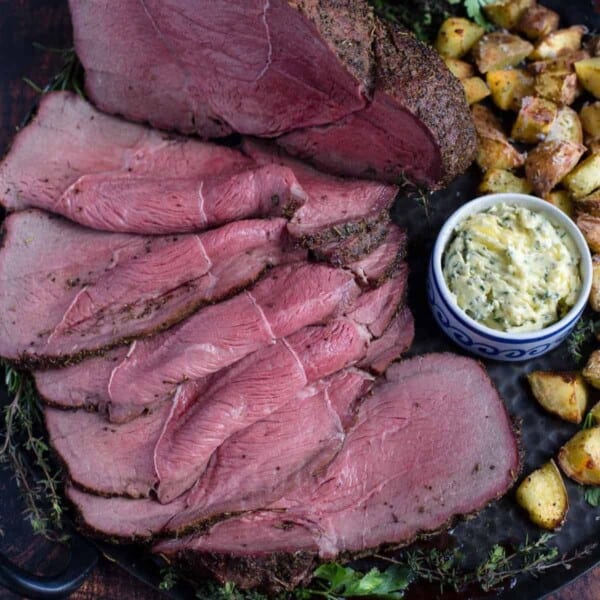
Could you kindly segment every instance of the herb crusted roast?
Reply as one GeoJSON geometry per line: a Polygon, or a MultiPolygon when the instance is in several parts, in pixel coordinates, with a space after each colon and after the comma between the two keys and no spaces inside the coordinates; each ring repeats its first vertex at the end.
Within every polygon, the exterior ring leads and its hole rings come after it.
{"type": "Polygon", "coordinates": [[[475,135],[462,88],[433,50],[416,41],[412,34],[379,20],[364,0],[214,0],[206,3],[193,0],[124,0],[115,4],[102,0],[70,0],[76,49],[86,70],[86,89],[90,98],[103,110],[160,127],[215,138],[234,132],[277,139],[288,151],[339,174],[395,181],[402,175],[432,188],[448,181],[468,167],[474,153],[475,135]]]}

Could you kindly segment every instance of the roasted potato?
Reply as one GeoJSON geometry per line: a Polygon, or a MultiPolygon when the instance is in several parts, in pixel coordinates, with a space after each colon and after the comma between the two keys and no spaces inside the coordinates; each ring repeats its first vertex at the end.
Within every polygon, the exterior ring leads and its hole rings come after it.
{"type": "Polygon", "coordinates": [[[484,80],[479,77],[470,77],[461,81],[464,89],[467,102],[470,105],[480,101],[484,98],[490,95],[490,90],[484,80]]]}
{"type": "Polygon", "coordinates": [[[600,485],[600,427],[594,427],[579,432],[564,445],[560,450],[558,456],[558,461],[561,468],[566,475],[578,483],[586,485],[600,485]]]}
{"type": "Polygon", "coordinates": [[[599,402],[594,405],[594,406],[590,411],[595,423],[600,426],[600,402],[599,402]]]}
{"type": "Polygon", "coordinates": [[[574,198],[582,198],[590,194],[600,187],[600,154],[592,154],[584,160],[570,173],[564,178],[564,184],[574,198]]]}
{"type": "Polygon", "coordinates": [[[533,60],[540,60],[559,57],[557,56],[580,49],[583,34],[588,30],[583,26],[578,25],[567,28],[558,30],[551,33],[540,40],[529,57],[533,60]]]}
{"type": "Polygon", "coordinates": [[[600,217],[600,189],[589,195],[579,199],[575,200],[575,206],[577,210],[582,211],[592,216],[596,217],[600,217]]]}
{"type": "Polygon", "coordinates": [[[535,0],[501,0],[483,5],[483,10],[489,20],[499,27],[506,29],[513,29],[517,24],[525,11],[534,5],[535,0]]]}
{"type": "Polygon", "coordinates": [[[600,99],[600,56],[597,56],[576,62],[574,66],[579,80],[582,86],[593,95],[595,98],[600,99]]]}
{"type": "Polygon", "coordinates": [[[557,58],[541,60],[529,63],[527,66],[527,70],[535,74],[547,72],[575,72],[574,64],[590,56],[589,51],[582,49],[575,51],[571,51],[561,55],[557,58]]]}
{"type": "Polygon", "coordinates": [[[577,216],[576,223],[578,227],[581,231],[586,241],[592,252],[596,253],[600,253],[600,218],[582,213],[577,216]]]}
{"type": "Polygon", "coordinates": [[[597,101],[585,104],[580,110],[579,115],[583,130],[592,138],[600,138],[600,101],[597,101]]]}
{"type": "MultiPolygon", "coordinates": [[[[592,263],[593,267],[592,272],[592,283],[589,301],[590,305],[594,311],[600,312],[600,255],[594,255],[592,258],[592,263]]],[[[600,376],[598,381],[600,384],[600,376]]],[[[592,383],[595,388],[597,386],[592,383]]]]}
{"type": "Polygon", "coordinates": [[[582,127],[578,114],[572,109],[566,106],[560,108],[550,130],[546,136],[545,140],[548,141],[556,140],[567,141],[577,144],[583,144],[583,134],[582,127]]]}
{"type": "Polygon", "coordinates": [[[471,21],[464,18],[453,17],[445,20],[438,33],[434,46],[435,48],[442,56],[454,58],[459,58],[465,55],[482,36],[485,32],[483,28],[471,21]]]}
{"type": "Polygon", "coordinates": [[[477,190],[482,193],[506,193],[510,192],[515,193],[530,194],[533,189],[531,185],[526,179],[518,177],[509,171],[500,169],[490,169],[485,173],[482,181],[477,190]]]}
{"type": "Polygon", "coordinates": [[[526,375],[535,398],[545,410],[556,415],[562,419],[574,423],[581,423],[587,404],[587,388],[581,375],[576,372],[556,372],[534,371],[526,375]]]}
{"type": "Polygon", "coordinates": [[[600,155],[600,137],[595,138],[585,137],[585,144],[591,154],[600,155]]]}
{"type": "Polygon", "coordinates": [[[579,94],[580,90],[577,76],[574,72],[562,71],[545,71],[535,76],[534,91],[535,95],[552,101],[560,105],[569,105],[573,103],[579,94]]]}
{"type": "Polygon", "coordinates": [[[519,111],[523,97],[533,95],[534,85],[534,77],[526,71],[522,69],[490,70],[486,75],[486,80],[492,95],[492,99],[496,105],[503,110],[509,110],[519,111]]]}
{"type": "Polygon", "coordinates": [[[508,67],[515,66],[524,60],[532,52],[533,48],[532,44],[515,35],[501,32],[496,32],[484,35],[473,48],[472,54],[479,71],[484,74],[489,71],[505,69],[508,67]]]}
{"type": "Polygon", "coordinates": [[[595,388],[600,389],[600,350],[595,350],[590,356],[582,372],[584,379],[591,385],[595,388]]]}
{"type": "Polygon", "coordinates": [[[573,203],[568,193],[564,190],[556,190],[544,195],[544,199],[555,206],[561,210],[571,218],[575,212],[573,203]]]}
{"type": "Polygon", "coordinates": [[[550,461],[526,477],[516,490],[516,499],[519,505],[527,511],[532,522],[541,527],[550,530],[554,530],[560,527],[564,523],[569,507],[568,494],[562,477],[559,470],[554,461],[550,461]]]}
{"type": "Polygon", "coordinates": [[[538,4],[534,4],[523,12],[517,24],[516,29],[530,39],[534,40],[546,36],[559,28],[559,17],[558,13],[538,4]]]}
{"type": "Polygon", "coordinates": [[[455,77],[461,80],[471,77],[475,76],[475,71],[473,65],[465,61],[456,58],[446,57],[444,59],[445,64],[455,77]]]}
{"type": "Polygon", "coordinates": [[[511,132],[511,137],[516,140],[529,143],[535,143],[544,140],[546,136],[550,131],[558,113],[558,107],[551,101],[536,97],[526,96],[522,101],[518,115],[511,132]]]}
{"type": "Polygon", "coordinates": [[[518,152],[510,143],[502,130],[500,122],[488,107],[476,104],[471,107],[471,112],[478,136],[478,145],[476,155],[476,162],[484,171],[492,168],[508,170],[522,166],[525,161],[525,155],[518,152]]]}
{"type": "Polygon", "coordinates": [[[577,164],[586,149],[583,145],[567,141],[553,140],[539,143],[534,149],[530,151],[525,162],[525,171],[527,180],[531,183],[536,194],[543,196],[549,193],[577,164]]]}

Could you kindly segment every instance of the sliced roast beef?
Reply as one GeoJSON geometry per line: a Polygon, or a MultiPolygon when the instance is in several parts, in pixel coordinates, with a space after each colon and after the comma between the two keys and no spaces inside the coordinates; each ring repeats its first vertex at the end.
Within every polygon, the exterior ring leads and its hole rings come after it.
{"type": "Polygon", "coordinates": [[[502,402],[481,365],[474,360],[449,354],[431,354],[398,363],[388,369],[386,382],[377,387],[360,405],[355,423],[346,437],[343,448],[321,475],[271,505],[268,510],[218,523],[209,532],[157,543],[154,550],[171,558],[203,562],[210,567],[232,556],[245,562],[275,552],[282,561],[300,552],[317,555],[321,558],[333,558],[344,552],[358,552],[385,544],[407,544],[420,533],[436,530],[450,522],[454,516],[474,512],[505,492],[515,479],[519,469],[519,454],[512,426],[502,402]],[[444,415],[444,427],[440,428],[440,413],[444,415]]]}
{"type": "Polygon", "coordinates": [[[276,165],[268,165],[263,167],[225,175],[213,175],[202,178],[181,178],[107,173],[84,175],[69,187],[52,209],[57,212],[83,225],[100,230],[150,234],[161,234],[200,231],[241,219],[255,217],[281,216],[293,213],[295,209],[306,201],[306,194],[299,185],[290,169],[276,165]]]}
{"type": "Polygon", "coordinates": [[[111,401],[108,392],[108,384],[112,370],[125,358],[128,351],[127,347],[119,347],[107,352],[100,356],[91,357],[78,363],[61,368],[57,368],[34,371],[33,374],[37,390],[40,396],[45,403],[52,406],[68,408],[105,409],[111,401]]]}
{"type": "Polygon", "coordinates": [[[451,179],[469,164],[475,149],[475,137],[463,91],[437,54],[415,40],[410,33],[380,23],[363,0],[286,1],[282,0],[221,0],[199,4],[191,0],[145,1],[126,0],[113,7],[99,1],[71,0],[76,49],[86,70],[86,88],[90,97],[104,110],[167,127],[208,136],[231,131],[265,137],[281,136],[286,147],[345,175],[395,180],[404,174],[429,186],[451,179]],[[158,89],[166,86],[179,91],[177,115],[170,104],[159,118],[160,106],[169,102],[172,94],[158,89]],[[131,39],[135,39],[135,51],[131,51],[131,39]]]}
{"type": "MultiPolygon", "coordinates": [[[[142,538],[170,531],[184,530],[228,512],[239,512],[258,508],[279,498],[287,491],[297,487],[332,460],[341,447],[345,430],[353,420],[355,402],[365,393],[372,383],[372,378],[365,373],[354,369],[347,369],[303,389],[293,403],[289,403],[262,420],[233,435],[217,449],[210,461],[206,472],[188,493],[167,504],[161,504],[152,499],[127,500],[115,497],[107,498],[72,489],[68,494],[88,528],[107,536],[123,538],[142,538]]],[[[94,480],[88,475],[98,491],[98,480],[105,484],[103,475],[94,480]]],[[[85,445],[85,439],[81,434],[78,439],[80,446],[85,445]]],[[[88,470],[95,474],[100,461],[88,470]]],[[[69,456],[70,460],[77,461],[77,456],[69,456]]],[[[74,479],[81,486],[81,479],[74,479]]],[[[123,479],[128,484],[132,479],[123,479]]]]}
{"type": "Polygon", "coordinates": [[[107,268],[103,274],[94,280],[77,282],[79,289],[65,313],[52,330],[44,352],[49,355],[70,355],[112,346],[165,328],[181,320],[203,305],[228,296],[255,280],[267,267],[301,257],[301,252],[285,252],[286,236],[284,219],[238,221],[199,235],[188,235],[153,239],[144,251],[114,268],[107,268]]]}
{"type": "Polygon", "coordinates": [[[273,269],[251,289],[227,301],[205,308],[176,327],[149,339],[136,342],[123,362],[115,368],[110,378],[111,415],[118,404],[120,416],[131,419],[142,411],[168,398],[182,381],[204,377],[232,364],[247,355],[308,325],[321,322],[335,312],[342,313],[347,305],[358,296],[359,291],[350,272],[316,264],[300,263],[273,269]]]}
{"type": "Polygon", "coordinates": [[[43,96],[36,116],[32,122],[18,133],[7,156],[0,165],[0,200],[7,209],[13,210],[32,206],[54,211],[63,193],[82,176],[106,172],[155,177],[159,174],[170,177],[183,178],[211,176],[252,168],[253,162],[236,150],[187,138],[172,136],[103,114],[77,95],[67,92],[52,92],[43,96]]]}

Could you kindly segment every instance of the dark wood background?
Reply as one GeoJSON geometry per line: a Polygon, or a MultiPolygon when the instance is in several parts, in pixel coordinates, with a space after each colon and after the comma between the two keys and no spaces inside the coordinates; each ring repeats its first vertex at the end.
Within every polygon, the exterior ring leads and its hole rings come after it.
{"type": "MultiPolygon", "coordinates": [[[[48,48],[69,48],[72,36],[66,0],[0,0],[0,156],[5,153],[16,130],[36,101],[37,92],[23,81],[24,76],[43,87],[63,64],[60,55],[35,48],[32,43],[36,42],[48,48]]],[[[3,534],[0,538],[0,550],[17,562],[38,573],[49,573],[61,567],[67,558],[65,550],[35,537],[22,517],[22,507],[15,484],[4,476],[0,478],[0,527],[3,534]]],[[[166,596],[138,580],[114,563],[102,558],[93,573],[80,590],[71,597],[78,600],[91,599],[138,599],[152,600],[166,596]]],[[[551,600],[600,600],[600,566],[587,575],[574,582],[553,596],[551,600]]],[[[0,598],[13,598],[16,596],[0,590],[0,598]]]]}

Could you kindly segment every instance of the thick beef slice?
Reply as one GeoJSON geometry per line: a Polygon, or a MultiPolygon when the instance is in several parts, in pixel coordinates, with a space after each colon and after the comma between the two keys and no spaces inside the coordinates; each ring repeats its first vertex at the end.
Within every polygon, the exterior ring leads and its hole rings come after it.
{"type": "Polygon", "coordinates": [[[52,330],[61,319],[85,283],[100,278],[109,269],[113,269],[135,256],[144,253],[149,240],[141,236],[102,233],[79,227],[42,211],[30,210],[10,215],[5,219],[0,262],[0,355],[8,359],[30,361],[38,359],[52,360],[56,357],[48,352],[48,338],[52,330]]]}
{"type": "Polygon", "coordinates": [[[274,135],[297,127],[329,122],[365,106],[369,83],[369,31],[372,21],[366,4],[354,0],[355,12],[350,16],[338,2],[301,3],[297,11],[286,2],[257,0],[228,2],[221,0],[200,5],[192,0],[144,1],[125,0],[116,6],[100,1],[71,0],[71,9],[76,49],[87,71],[86,90],[93,101],[106,111],[123,114],[130,119],[148,120],[156,125],[213,135],[215,120],[224,130],[274,135]],[[165,116],[159,118],[158,107],[167,103],[176,88],[182,116],[173,118],[169,105],[165,116]],[[147,100],[141,98],[138,90],[145,89],[150,78],[155,87],[168,86],[172,92],[150,91],[147,100]],[[110,85],[112,81],[120,82],[125,77],[132,83],[131,95],[125,87],[110,85]],[[349,51],[354,69],[350,72],[344,64],[349,51]],[[132,106],[132,95],[141,100],[138,106],[132,106]],[[325,21],[325,12],[329,7],[332,12],[325,21]]]}
{"type": "Polygon", "coordinates": [[[38,370],[33,372],[38,393],[44,402],[52,406],[68,408],[105,409],[109,403],[108,384],[112,370],[126,357],[128,351],[127,347],[119,347],[107,352],[100,356],[89,358],[78,363],[61,368],[38,370]]]}
{"type": "Polygon", "coordinates": [[[97,173],[126,173],[142,176],[155,176],[160,172],[169,177],[185,178],[234,172],[252,167],[254,163],[235,150],[213,144],[166,134],[103,114],[77,95],[69,92],[51,92],[42,97],[38,111],[32,122],[18,133],[8,154],[0,165],[0,200],[5,207],[12,210],[32,206],[54,211],[63,193],[82,176],[97,173]]]}
{"type": "Polygon", "coordinates": [[[299,263],[273,269],[252,288],[227,301],[205,308],[176,327],[149,339],[136,342],[124,361],[115,368],[110,379],[109,391],[112,405],[131,406],[131,416],[169,397],[179,383],[185,380],[204,377],[232,364],[247,355],[307,325],[321,322],[337,311],[341,312],[359,293],[351,273],[318,264],[299,263]]]}
{"type": "Polygon", "coordinates": [[[207,554],[207,565],[215,564],[215,559],[233,556],[246,560],[273,552],[292,555],[298,552],[313,552],[323,558],[333,558],[343,552],[356,552],[386,544],[407,544],[420,533],[439,529],[457,515],[471,513],[504,493],[516,478],[519,468],[519,455],[515,435],[503,404],[481,365],[474,360],[450,354],[430,354],[395,364],[387,371],[387,382],[381,384],[360,405],[356,420],[345,439],[343,448],[321,475],[271,505],[272,511],[234,518],[214,526],[208,534],[199,534],[158,543],[154,551],[184,560],[188,557],[199,562],[207,554]],[[444,427],[440,428],[439,414],[444,414],[444,427]],[[285,536],[284,531],[292,531],[295,535],[285,536]],[[255,540],[251,545],[243,540],[255,540]]]}
{"type": "Polygon", "coordinates": [[[241,219],[255,217],[280,216],[289,214],[306,201],[306,194],[299,185],[290,169],[276,165],[267,166],[224,175],[211,175],[201,178],[177,178],[156,174],[147,176],[107,173],[84,175],[67,189],[53,210],[83,225],[100,230],[150,234],[161,234],[200,231],[241,219]]]}
{"type": "Polygon", "coordinates": [[[158,495],[161,502],[168,502],[189,488],[204,471],[214,450],[233,434],[270,414],[292,400],[307,385],[360,360],[366,352],[369,336],[362,327],[347,319],[337,319],[328,325],[307,327],[289,337],[278,341],[273,345],[254,353],[230,367],[227,373],[217,379],[188,410],[168,422],[155,450],[155,464],[159,480],[158,495]]]}
{"type": "Polygon", "coordinates": [[[98,278],[80,285],[80,289],[61,319],[53,329],[48,341],[47,353],[71,354],[107,347],[160,330],[183,319],[201,306],[230,295],[254,280],[269,266],[295,258],[297,253],[285,253],[285,219],[237,221],[199,235],[188,235],[159,238],[163,242],[158,249],[149,248],[113,269],[108,269],[98,278]]]}

